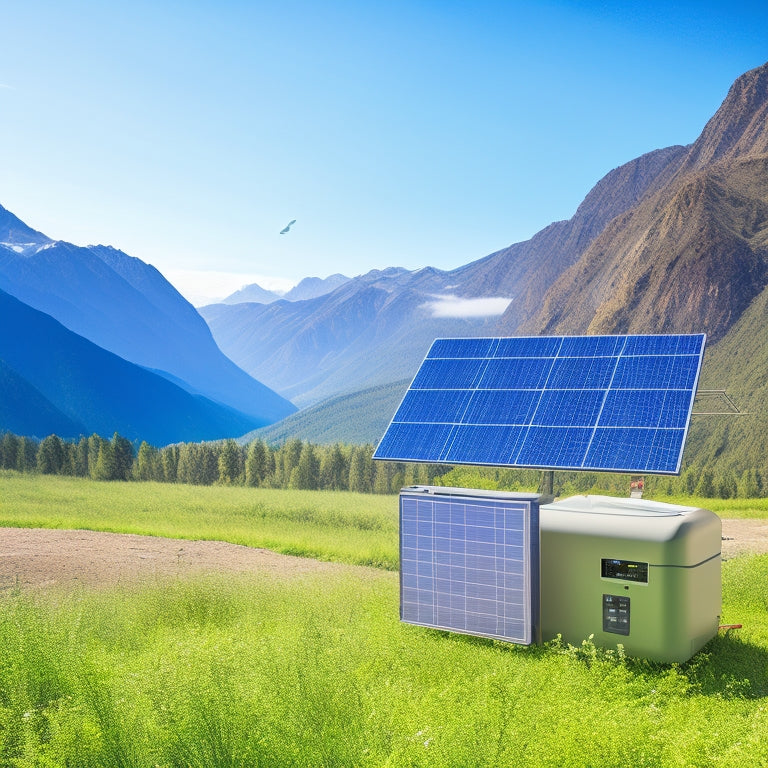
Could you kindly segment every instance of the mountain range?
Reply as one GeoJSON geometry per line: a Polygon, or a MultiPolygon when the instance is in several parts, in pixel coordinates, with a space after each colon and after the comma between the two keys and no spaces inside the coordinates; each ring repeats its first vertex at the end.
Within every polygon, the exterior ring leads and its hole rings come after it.
{"type": "MultiPolygon", "coordinates": [[[[271,426],[266,433],[279,440],[303,432],[323,441],[375,442],[391,416],[394,404],[435,337],[484,335],[705,332],[709,339],[701,387],[726,388],[748,416],[695,418],[691,428],[689,460],[736,467],[758,461],[768,477],[768,344],[768,155],[768,63],[739,77],[694,143],[653,150],[611,171],[595,185],[570,219],[553,223],[532,237],[453,270],[387,268],[350,278],[340,275],[305,280],[288,295],[276,298],[251,285],[221,303],[194,310],[152,267],[108,246],[79,247],[50,240],[0,208],[0,288],[99,346],[182,387],[271,426]],[[295,416],[292,401],[306,409],[295,416]]],[[[31,381],[1,355],[0,380],[21,393],[31,381]]],[[[59,416],[79,423],[80,416],[46,397],[59,416]]]]}
{"type": "MultiPolygon", "coordinates": [[[[439,336],[479,335],[493,331],[495,317],[486,315],[472,316],[472,312],[489,312],[484,308],[474,309],[453,295],[451,274],[427,267],[414,273],[397,267],[385,270],[375,270],[348,281],[334,291],[317,298],[292,302],[282,300],[268,304],[210,305],[199,310],[212,329],[220,347],[242,367],[296,403],[305,406],[344,392],[355,391],[410,377],[434,339],[439,336]]],[[[506,305],[505,300],[493,310],[497,317],[506,305]]]]}
{"type": "Polygon", "coordinates": [[[165,378],[107,351],[69,330],[51,317],[0,290],[0,327],[11,330],[0,335],[0,418],[3,428],[18,434],[41,436],[54,433],[69,439],[94,433],[109,437],[116,431],[131,440],[145,440],[157,446],[179,441],[195,441],[239,435],[261,424],[258,420],[198,395],[194,395],[165,378]]]}
{"type": "MultiPolygon", "coordinates": [[[[437,335],[479,335],[706,332],[709,337],[702,386],[728,390],[749,417],[694,417],[690,445],[707,453],[709,463],[743,465],[744,442],[759,445],[752,454],[768,456],[767,429],[751,432],[768,411],[768,329],[768,63],[739,77],[694,143],[651,151],[611,171],[590,191],[571,219],[551,224],[531,238],[449,272],[388,270],[358,277],[321,299],[293,304],[210,306],[201,309],[222,349],[247,370],[305,406],[334,395],[334,419],[340,416],[338,395],[398,381],[413,374],[429,340],[437,335]],[[436,302],[448,307],[505,297],[504,312],[482,318],[464,318],[462,327],[435,315],[436,302]],[[312,360],[310,376],[307,371],[304,360],[312,360]]],[[[368,432],[360,438],[374,443],[379,436],[368,432]]],[[[322,407],[312,409],[313,420],[322,419],[322,407]]],[[[359,396],[353,395],[354,409],[360,409],[359,396]]],[[[765,457],[761,465],[768,476],[765,457]]]]}
{"type": "MultiPolygon", "coordinates": [[[[199,430],[185,429],[177,435],[171,430],[162,431],[163,439],[174,440],[235,436],[245,429],[274,422],[296,410],[290,402],[244,372],[220,351],[200,315],[155,268],[112,247],[98,245],[82,247],[51,239],[33,229],[0,206],[0,291],[58,321],[65,329],[185,392],[196,400],[206,399],[221,412],[212,422],[201,420],[199,430]]],[[[5,361],[7,377],[26,378],[23,371],[12,370],[7,345],[24,333],[18,306],[3,328],[1,359],[5,361]]],[[[42,336],[35,341],[27,339],[31,351],[36,351],[43,362],[53,352],[42,336]]],[[[100,420],[88,419],[77,423],[89,431],[101,431],[100,420]]],[[[37,427],[23,432],[40,435],[39,415],[30,406],[28,416],[35,416],[37,427]]],[[[148,390],[138,389],[135,396],[150,409],[148,390]]],[[[131,376],[132,381],[148,381],[143,377],[131,376]]]]}
{"type": "Polygon", "coordinates": [[[265,304],[280,300],[297,301],[314,298],[327,294],[351,279],[341,274],[337,273],[324,278],[314,277],[305,277],[295,286],[283,294],[268,290],[255,283],[245,286],[222,300],[222,304],[233,304],[253,302],[265,304]]]}

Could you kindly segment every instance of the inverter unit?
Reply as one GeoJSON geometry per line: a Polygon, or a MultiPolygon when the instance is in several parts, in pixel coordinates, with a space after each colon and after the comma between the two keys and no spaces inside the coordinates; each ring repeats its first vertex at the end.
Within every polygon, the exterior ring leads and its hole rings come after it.
{"type": "Polygon", "coordinates": [[[545,641],[561,635],[564,642],[577,645],[591,636],[598,647],[615,647],[621,643],[628,655],[664,662],[685,662],[718,632],[721,609],[721,520],[709,510],[644,500],[595,496],[577,496],[540,506],[541,608],[542,637],[545,641]]]}

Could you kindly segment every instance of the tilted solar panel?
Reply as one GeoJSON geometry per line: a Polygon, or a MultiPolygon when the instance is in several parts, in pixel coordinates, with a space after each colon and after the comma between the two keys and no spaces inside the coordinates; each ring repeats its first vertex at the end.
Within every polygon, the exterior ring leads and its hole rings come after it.
{"type": "Polygon", "coordinates": [[[408,623],[528,644],[539,640],[539,510],[537,495],[420,486],[401,490],[400,498],[400,549],[401,571],[400,620],[408,623]]]}
{"type": "Polygon", "coordinates": [[[514,467],[678,474],[704,351],[705,334],[678,335],[634,335],[437,339],[433,344],[375,452],[374,459],[436,463],[496,465],[514,467]]]}

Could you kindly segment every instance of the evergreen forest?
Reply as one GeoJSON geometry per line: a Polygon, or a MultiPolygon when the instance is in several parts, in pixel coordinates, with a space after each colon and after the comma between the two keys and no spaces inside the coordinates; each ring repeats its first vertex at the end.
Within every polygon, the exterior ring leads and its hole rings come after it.
{"type": "MultiPolygon", "coordinates": [[[[320,445],[294,438],[277,445],[256,438],[244,446],[231,439],[211,442],[183,443],[157,448],[144,441],[137,446],[117,433],[109,440],[94,434],[71,442],[52,434],[40,440],[7,432],[0,436],[0,468],[19,472],[81,477],[99,481],[129,481],[175,483],[193,485],[227,485],[284,489],[345,491],[386,494],[397,493],[403,486],[431,485],[513,491],[541,489],[542,472],[534,470],[376,461],[372,460],[373,446],[344,444],[320,445]]],[[[691,495],[706,498],[758,498],[768,496],[768,479],[756,468],[739,473],[728,469],[704,469],[691,465],[677,477],[649,476],[645,478],[645,489],[649,497],[691,495]]],[[[602,493],[628,495],[629,476],[609,473],[557,471],[555,475],[554,494],[602,493]]]]}

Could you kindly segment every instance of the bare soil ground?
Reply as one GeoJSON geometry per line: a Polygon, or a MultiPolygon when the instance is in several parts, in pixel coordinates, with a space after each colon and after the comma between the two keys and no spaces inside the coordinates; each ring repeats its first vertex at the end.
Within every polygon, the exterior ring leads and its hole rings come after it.
{"type": "MultiPolygon", "coordinates": [[[[279,554],[266,550],[213,541],[192,541],[133,535],[74,530],[0,528],[0,594],[14,588],[70,587],[79,585],[98,587],[206,573],[253,573],[290,578],[312,573],[337,573],[353,569],[362,573],[372,570],[279,554]]],[[[723,520],[722,550],[724,560],[748,552],[768,553],[768,520],[723,520]]]]}
{"type": "Polygon", "coordinates": [[[74,587],[80,585],[91,587],[105,587],[141,581],[159,581],[163,579],[210,573],[255,573],[288,578],[314,573],[338,573],[352,569],[365,573],[371,569],[278,554],[271,551],[216,541],[193,541],[134,535],[75,530],[0,528],[0,595],[12,588],[74,587]]]}

